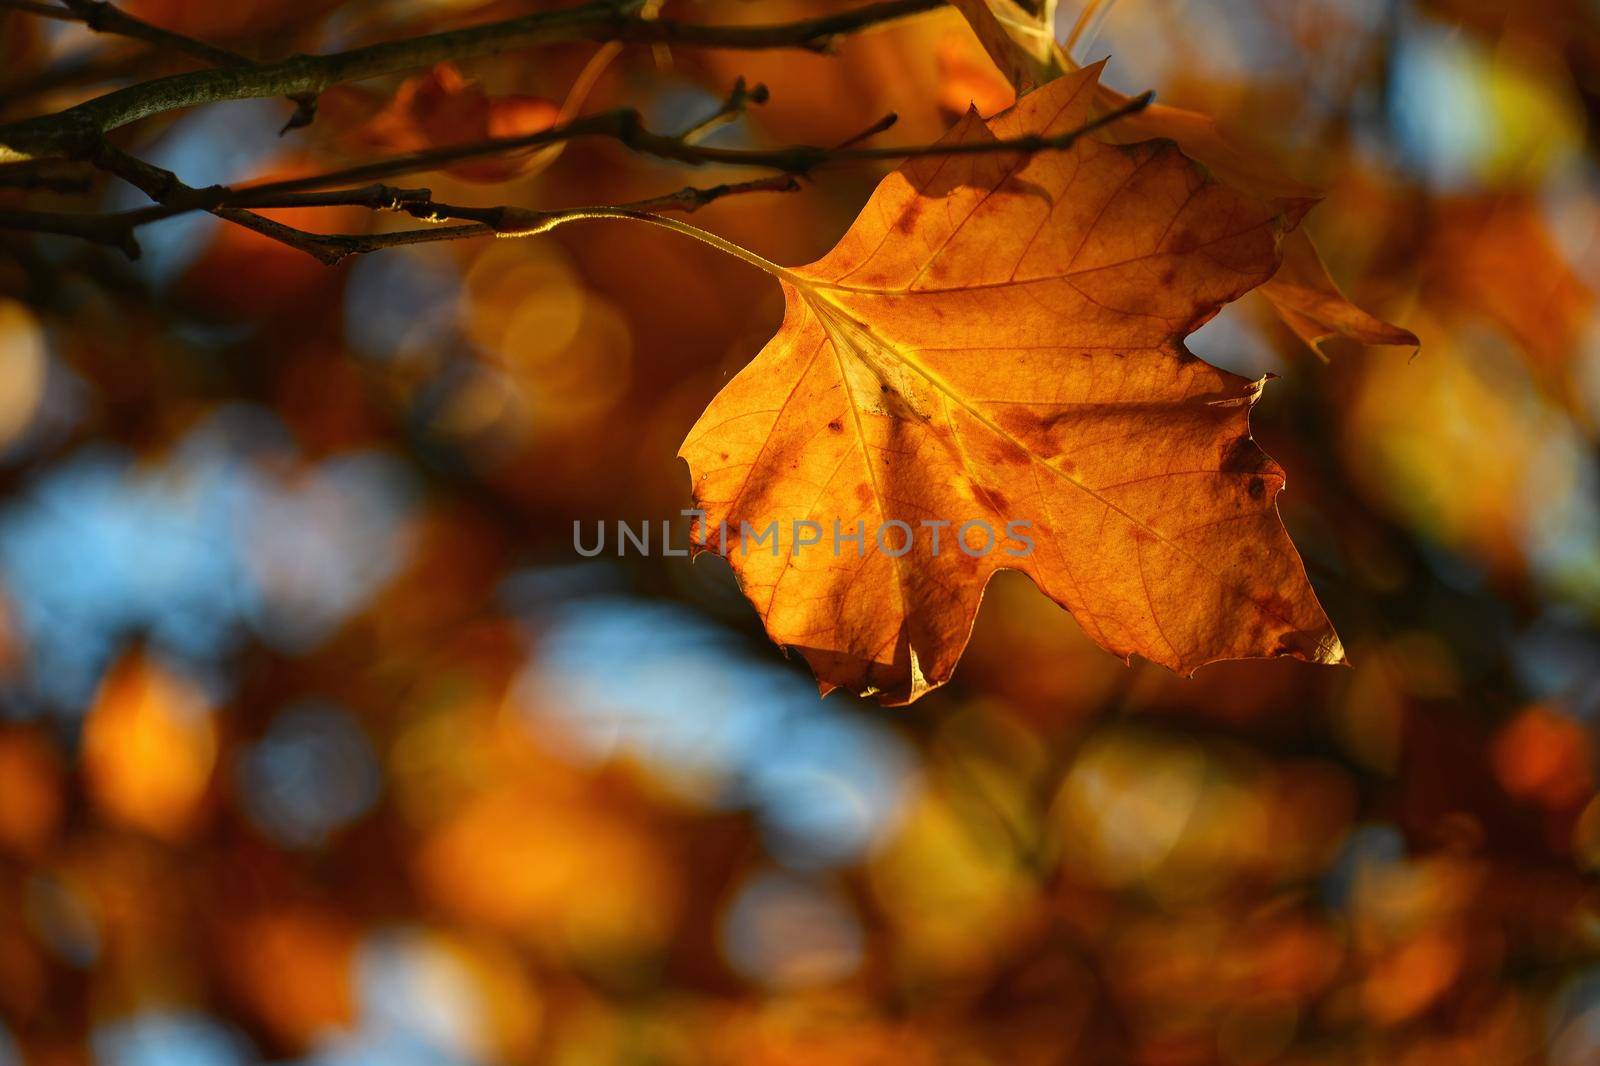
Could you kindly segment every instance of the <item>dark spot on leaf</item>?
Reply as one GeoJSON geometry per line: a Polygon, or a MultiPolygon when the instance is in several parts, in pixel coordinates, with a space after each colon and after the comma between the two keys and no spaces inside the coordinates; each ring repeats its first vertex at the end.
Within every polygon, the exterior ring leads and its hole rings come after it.
{"type": "Polygon", "coordinates": [[[973,488],[975,497],[986,506],[998,513],[1005,513],[1009,505],[1008,499],[998,490],[974,483],[973,488]]]}
{"type": "Polygon", "coordinates": [[[1293,612],[1292,606],[1284,597],[1271,593],[1254,596],[1253,601],[1260,611],[1270,617],[1283,618],[1291,617],[1293,612]]]}
{"type": "Polygon", "coordinates": [[[912,201],[895,222],[894,228],[902,234],[911,234],[915,228],[917,221],[922,211],[924,201],[919,198],[912,201]]]}
{"type": "Polygon", "coordinates": [[[1011,435],[1026,440],[1047,428],[1039,417],[1023,407],[1007,407],[997,412],[994,418],[1011,435]]]}
{"type": "Polygon", "coordinates": [[[1235,439],[1226,448],[1222,456],[1219,470],[1223,473],[1241,474],[1256,473],[1265,469],[1270,461],[1247,435],[1235,439]]]}
{"type": "Polygon", "coordinates": [[[843,432],[843,427],[841,419],[833,419],[828,424],[828,428],[834,432],[843,432]]]}
{"type": "Polygon", "coordinates": [[[1257,476],[1251,478],[1248,484],[1248,492],[1251,498],[1258,501],[1264,498],[1265,492],[1265,483],[1261,477],[1257,476]]]}

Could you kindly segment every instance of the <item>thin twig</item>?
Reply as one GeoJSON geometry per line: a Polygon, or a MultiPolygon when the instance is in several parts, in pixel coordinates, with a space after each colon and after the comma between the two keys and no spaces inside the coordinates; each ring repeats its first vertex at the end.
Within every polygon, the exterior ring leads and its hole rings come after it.
{"type": "Polygon", "coordinates": [[[464,159],[519,150],[585,137],[610,138],[637,152],[692,165],[710,164],[768,169],[795,175],[807,175],[824,164],[890,160],[937,155],[981,154],[1012,151],[1025,153],[1069,148],[1082,137],[1148,106],[1154,95],[1147,92],[1073,130],[1057,135],[1028,135],[1017,138],[904,146],[858,147],[858,140],[893,123],[883,120],[835,148],[798,145],[767,149],[726,148],[686,143],[681,136],[659,134],[646,129],[637,110],[620,109],[587,116],[538,132],[517,137],[482,140],[411,153],[329,172],[248,187],[255,191],[287,192],[369,181],[433,170],[464,159]]]}
{"type": "Polygon", "coordinates": [[[831,151],[837,151],[855,146],[892,128],[898,121],[898,114],[894,112],[888,112],[882,117],[856,134],[846,138],[835,145],[831,151]]]}
{"type": "Polygon", "coordinates": [[[86,194],[92,184],[92,171],[87,171],[81,163],[56,160],[48,160],[35,163],[6,166],[0,166],[0,188],[15,189],[42,190],[60,193],[86,194]]]}
{"type": "Polygon", "coordinates": [[[266,195],[241,191],[228,193],[219,205],[260,209],[277,209],[303,207],[357,206],[375,210],[401,210],[407,205],[431,202],[431,191],[426,188],[397,188],[382,184],[374,184],[358,188],[326,191],[266,195]]]}
{"type": "MultiPolygon", "coordinates": [[[[140,226],[202,209],[311,255],[329,266],[348,256],[406,244],[539,231],[565,219],[592,214],[597,208],[578,208],[562,211],[537,211],[509,206],[471,207],[433,202],[429,189],[402,189],[383,185],[315,192],[266,194],[216,187],[197,189],[184,185],[168,172],[111,151],[106,157],[106,166],[138,185],[149,195],[169,201],[130,211],[103,214],[0,210],[0,229],[70,236],[118,248],[133,259],[141,253],[134,234],[140,226]],[[253,213],[256,209],[359,206],[376,211],[399,211],[428,222],[467,220],[472,224],[375,234],[319,234],[297,229],[253,213]]],[[[623,205],[618,209],[640,212],[678,211],[688,214],[727,196],[758,192],[789,192],[800,187],[792,176],[779,175],[745,182],[684,189],[623,205]]]]}
{"type": "Polygon", "coordinates": [[[200,190],[185,184],[173,173],[139,159],[102,140],[92,156],[95,165],[124,179],[148,195],[171,214],[192,210],[207,210],[219,217],[308,254],[331,266],[339,257],[330,256],[319,239],[320,235],[297,229],[240,208],[219,205],[218,197],[224,202],[228,190],[216,186],[200,190]]]}
{"type": "MultiPolygon", "coordinates": [[[[542,228],[551,220],[596,210],[592,207],[547,211],[504,206],[482,208],[458,206],[430,201],[399,204],[396,209],[421,220],[433,222],[467,220],[480,223],[500,234],[526,233],[542,228]]],[[[723,184],[711,187],[687,187],[668,194],[619,205],[618,209],[640,212],[673,211],[692,213],[718,200],[731,195],[759,192],[787,192],[799,190],[799,183],[789,175],[778,175],[744,182],[723,184]]]]}
{"type": "Polygon", "coordinates": [[[466,225],[433,227],[364,235],[323,235],[324,251],[339,258],[405,245],[485,236],[508,237],[539,235],[567,222],[623,213],[646,217],[665,212],[691,213],[727,196],[759,192],[790,192],[800,188],[796,179],[784,174],[761,179],[706,188],[684,188],[674,193],[615,206],[539,211],[511,207],[465,208],[442,204],[407,204],[401,209],[419,218],[437,220],[469,218],[475,220],[466,225]]]}
{"type": "Polygon", "coordinates": [[[763,105],[769,100],[769,92],[765,84],[757,83],[753,89],[747,89],[745,80],[741,75],[736,81],[734,88],[718,110],[679,134],[679,139],[687,143],[693,143],[711,131],[743,116],[750,104],[763,105]]]}
{"type": "Polygon", "coordinates": [[[134,226],[129,224],[122,216],[105,214],[64,213],[5,209],[0,209],[0,229],[70,236],[116,247],[130,258],[137,258],[141,252],[133,234],[134,226]]]}

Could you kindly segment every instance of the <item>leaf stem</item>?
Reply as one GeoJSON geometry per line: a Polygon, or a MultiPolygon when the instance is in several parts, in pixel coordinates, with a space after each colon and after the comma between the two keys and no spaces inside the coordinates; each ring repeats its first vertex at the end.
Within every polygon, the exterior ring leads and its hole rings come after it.
{"type": "Polygon", "coordinates": [[[580,208],[551,215],[536,227],[524,232],[507,232],[502,236],[517,236],[541,233],[572,222],[599,219],[626,219],[647,222],[689,237],[716,248],[757,268],[780,280],[794,282],[799,281],[791,271],[745,248],[716,234],[678,219],[650,212],[621,207],[596,206],[580,208]]]}

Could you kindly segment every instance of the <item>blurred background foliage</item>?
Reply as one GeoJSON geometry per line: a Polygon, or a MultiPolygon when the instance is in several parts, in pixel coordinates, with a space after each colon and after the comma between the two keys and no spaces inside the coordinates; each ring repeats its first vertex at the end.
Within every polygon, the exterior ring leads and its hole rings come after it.
{"type": "MultiPolygon", "coordinates": [[[[1258,439],[1291,472],[1282,510],[1354,664],[1338,670],[1277,661],[1210,666],[1191,681],[1109,657],[1016,574],[996,580],[955,683],[906,710],[817,697],[807,674],[769,645],[720,560],[577,557],[572,523],[673,517],[689,498],[676,446],[697,413],[781,320],[781,293],[749,267],[654,228],[599,222],[535,240],[458,242],[387,251],[333,268],[202,214],[141,230],[141,260],[60,239],[0,234],[0,1063],[126,1066],[694,1063],[1582,1064],[1600,1061],[1600,814],[1594,749],[1600,700],[1600,311],[1599,7],[1571,0],[1121,0],[1075,46],[1078,60],[1111,54],[1110,83],[1208,113],[1330,195],[1308,222],[1334,274],[1361,304],[1421,336],[1421,352],[1334,346],[1321,363],[1253,296],[1229,308],[1190,343],[1220,367],[1276,375],[1256,413],[1258,439]]],[[[949,10],[848,39],[834,56],[625,49],[605,67],[587,106],[640,105],[655,129],[685,128],[716,108],[738,74],[771,87],[771,102],[713,135],[727,144],[836,143],[893,110],[900,143],[932,139],[971,101],[992,112],[1010,97],[959,17],[949,10]]],[[[221,104],[142,122],[128,146],[197,185],[330,168],[371,155],[546,121],[596,49],[570,44],[329,92],[318,124],[280,139],[282,101],[221,104]]],[[[323,50],[527,11],[512,0],[127,1],[133,14],[262,57],[323,50]]],[[[557,159],[528,157],[419,177],[442,200],[546,207],[632,199],[740,176],[633,158],[611,143],[580,142],[557,159]]],[[[63,23],[0,10],[0,94],[6,118],[49,110],[186,62],[63,23]]],[[[798,193],[723,200],[695,220],[781,263],[807,262],[832,246],[883,170],[827,169],[798,193]]],[[[818,12],[814,2],[674,3],[678,17],[769,22],[818,12]]],[[[279,214],[323,231],[401,224],[344,208],[279,214]]],[[[0,203],[60,207],[68,197],[0,189],[0,203]]],[[[91,189],[105,208],[140,204],[127,186],[91,189]]],[[[1062,0],[1060,37],[1082,9],[1062,0]]]]}

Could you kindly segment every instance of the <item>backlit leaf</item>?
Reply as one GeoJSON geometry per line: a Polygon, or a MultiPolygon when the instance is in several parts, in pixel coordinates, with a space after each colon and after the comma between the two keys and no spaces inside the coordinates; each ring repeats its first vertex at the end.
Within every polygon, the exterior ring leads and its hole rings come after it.
{"type": "MultiPolygon", "coordinates": [[[[905,703],[948,680],[965,645],[987,580],[1001,566],[1024,571],[1106,648],[1123,657],[1137,653],[1186,674],[1214,659],[1283,655],[1332,664],[1344,656],[1275,510],[1284,474],[1251,440],[1247,419],[1262,385],[1207,365],[1184,348],[1181,340],[1229,302],[1274,275],[1293,211],[1220,185],[1168,142],[1115,146],[1085,137],[1068,151],[1033,154],[979,153],[912,161],[884,180],[839,245],[818,263],[781,273],[788,311],[777,337],[713,400],[680,449],[693,474],[700,548],[724,549],[773,640],[800,649],[827,691],[837,686],[905,703]],[[825,530],[820,545],[801,546],[801,521],[825,530]],[[751,542],[773,522],[777,544],[751,542]],[[864,526],[866,544],[835,540],[864,526]]],[[[1090,116],[1099,67],[1063,76],[987,124],[970,114],[947,135],[950,143],[1074,130],[1090,116]]]]}

